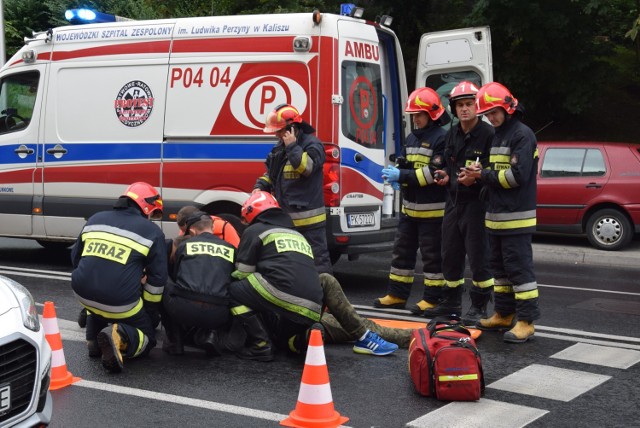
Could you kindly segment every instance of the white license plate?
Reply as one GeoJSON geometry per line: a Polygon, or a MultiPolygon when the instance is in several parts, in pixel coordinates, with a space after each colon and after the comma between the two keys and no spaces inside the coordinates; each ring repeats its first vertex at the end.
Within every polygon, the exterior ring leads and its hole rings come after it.
{"type": "Polygon", "coordinates": [[[347,214],[347,223],[349,227],[366,227],[375,225],[375,217],[373,213],[356,213],[352,214],[347,214]]]}
{"type": "Polygon", "coordinates": [[[4,385],[0,386],[0,415],[7,413],[11,407],[11,388],[9,383],[4,385]]]}

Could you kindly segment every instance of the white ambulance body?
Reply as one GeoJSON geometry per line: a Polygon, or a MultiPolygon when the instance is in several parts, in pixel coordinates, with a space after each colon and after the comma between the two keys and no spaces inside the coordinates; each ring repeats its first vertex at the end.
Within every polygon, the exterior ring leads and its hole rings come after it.
{"type": "Polygon", "coordinates": [[[61,27],[34,36],[0,71],[0,236],[32,238],[44,245],[68,244],[78,236],[87,218],[97,211],[109,209],[128,184],[141,180],[158,187],[165,202],[165,215],[161,225],[169,237],[176,235],[175,214],[183,205],[194,204],[213,214],[223,214],[237,221],[240,207],[264,169],[264,160],[276,141],[273,135],[262,133],[264,117],[277,105],[288,102],[299,109],[304,119],[314,127],[327,152],[324,193],[328,216],[327,229],[332,257],[390,249],[398,217],[382,218],[383,183],[380,171],[402,143],[409,128],[403,111],[407,93],[402,54],[395,33],[383,26],[347,16],[311,13],[209,17],[111,23],[61,27]]]}

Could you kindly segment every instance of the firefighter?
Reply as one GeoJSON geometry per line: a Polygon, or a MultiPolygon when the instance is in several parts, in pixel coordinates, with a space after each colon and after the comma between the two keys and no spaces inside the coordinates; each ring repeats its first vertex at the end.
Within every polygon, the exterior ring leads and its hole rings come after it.
{"type": "Polygon", "coordinates": [[[460,122],[448,131],[445,140],[445,168],[435,172],[442,177],[437,182],[447,188],[447,197],[442,228],[442,262],[445,285],[443,289],[443,301],[436,307],[428,309],[423,314],[429,318],[453,314],[461,316],[462,307],[461,303],[464,284],[465,256],[468,256],[472,277],[472,286],[470,290],[471,307],[461,320],[466,324],[472,326],[482,317],[487,318],[487,305],[492,295],[493,277],[489,269],[488,244],[484,224],[485,210],[483,201],[479,198],[481,184],[466,173],[468,167],[475,166],[476,162],[488,167],[490,149],[494,133],[493,127],[479,118],[476,113],[475,98],[479,88],[470,81],[462,81],[453,88],[449,96],[451,112],[460,122]]]}
{"type": "Polygon", "coordinates": [[[495,279],[495,313],[489,318],[481,318],[476,325],[483,330],[510,330],[504,333],[503,339],[507,342],[521,343],[534,338],[534,321],[540,317],[537,283],[534,272],[531,239],[536,227],[536,178],[538,159],[537,142],[533,131],[521,122],[523,109],[508,89],[499,83],[494,82],[481,86],[476,99],[477,114],[484,114],[496,130],[490,151],[490,169],[482,169],[478,165],[469,171],[470,176],[480,181],[487,190],[487,204],[485,220],[491,250],[490,263],[495,279]]]}
{"type": "MultiPolygon", "coordinates": [[[[229,221],[219,216],[211,215],[212,223],[213,221],[212,233],[237,248],[239,244],[240,238],[237,230],[229,221]]],[[[188,218],[195,213],[202,210],[192,205],[188,205],[181,208],[176,215],[176,222],[180,230],[180,234],[184,234],[187,221],[188,218]]]]}
{"type": "Polygon", "coordinates": [[[132,358],[146,355],[156,344],[153,318],[157,320],[164,287],[167,280],[167,255],[164,235],[160,228],[148,219],[158,220],[162,218],[162,199],[155,188],[145,182],[137,182],[130,185],[118,200],[111,211],[100,212],[89,218],[71,252],[73,268],[71,285],[79,301],[89,312],[86,323],[86,338],[90,357],[102,357],[102,365],[110,372],[119,373],[123,367],[123,358],[132,358]]]}
{"type": "Polygon", "coordinates": [[[436,306],[440,300],[444,279],[441,266],[441,238],[442,220],[444,213],[446,189],[442,186],[437,186],[434,175],[436,170],[442,169],[444,162],[444,138],[446,131],[440,126],[447,121],[448,117],[437,93],[429,88],[418,88],[409,96],[405,110],[412,116],[414,129],[408,137],[395,166],[389,166],[382,170],[383,178],[393,185],[401,184],[402,193],[402,210],[395,238],[387,291],[387,295],[374,301],[374,306],[382,308],[404,308],[409,297],[415,274],[416,254],[419,247],[422,257],[424,279],[423,298],[410,309],[413,314],[423,314],[425,310],[436,306]]]}
{"type": "Polygon", "coordinates": [[[258,179],[254,187],[254,191],[266,191],[272,193],[279,202],[282,209],[291,216],[295,228],[306,238],[313,250],[314,261],[319,273],[332,273],[332,266],[327,245],[326,228],[326,216],[323,192],[323,166],[325,159],[324,145],[313,134],[316,130],[304,121],[296,108],[286,103],[278,106],[266,116],[264,133],[274,133],[279,140],[266,158],[266,173],[258,179]]]}
{"type": "Polygon", "coordinates": [[[243,233],[236,260],[236,270],[232,276],[238,280],[231,283],[229,290],[232,300],[232,314],[240,319],[247,333],[247,346],[237,354],[240,358],[262,361],[271,361],[275,357],[269,331],[273,334],[276,343],[286,349],[289,342],[306,333],[314,324],[321,329],[320,321],[323,293],[315,266],[311,247],[302,234],[297,231],[290,216],[281,209],[277,201],[270,193],[258,191],[253,193],[242,206],[241,215],[243,222],[249,225],[243,233]]]}
{"type": "Polygon", "coordinates": [[[236,248],[216,235],[213,230],[213,219],[205,212],[195,211],[184,222],[185,235],[180,240],[175,253],[175,262],[173,272],[164,290],[162,322],[165,329],[167,340],[163,342],[163,350],[173,355],[181,355],[183,351],[184,334],[189,331],[194,344],[203,349],[211,356],[220,355],[224,349],[222,332],[217,332],[229,323],[230,318],[228,289],[234,267],[236,248]]]}

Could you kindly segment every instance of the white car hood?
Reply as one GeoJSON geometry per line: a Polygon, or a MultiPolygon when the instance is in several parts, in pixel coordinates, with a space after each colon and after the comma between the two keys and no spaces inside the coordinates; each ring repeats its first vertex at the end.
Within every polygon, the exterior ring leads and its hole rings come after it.
{"type": "Polygon", "coordinates": [[[15,296],[11,290],[0,280],[0,315],[2,315],[8,311],[13,308],[17,308],[18,306],[15,296]]]}

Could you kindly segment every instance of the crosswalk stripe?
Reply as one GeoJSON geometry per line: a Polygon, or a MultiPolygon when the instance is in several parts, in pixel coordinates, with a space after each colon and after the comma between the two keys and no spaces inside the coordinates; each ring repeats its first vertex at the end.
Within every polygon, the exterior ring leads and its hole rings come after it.
{"type": "Polygon", "coordinates": [[[481,398],[478,402],[453,402],[408,423],[405,427],[416,428],[451,427],[480,428],[519,428],[527,425],[548,413],[550,411],[541,409],[513,404],[481,398]]]}
{"type": "Polygon", "coordinates": [[[589,364],[593,364],[603,366],[622,369],[626,369],[640,362],[640,352],[632,350],[619,348],[608,346],[599,346],[582,343],[578,343],[550,356],[553,358],[589,364]]]}
{"type": "Polygon", "coordinates": [[[561,368],[537,364],[532,364],[487,386],[494,389],[567,402],[592,389],[611,378],[611,376],[596,374],[588,372],[561,368]]]}

